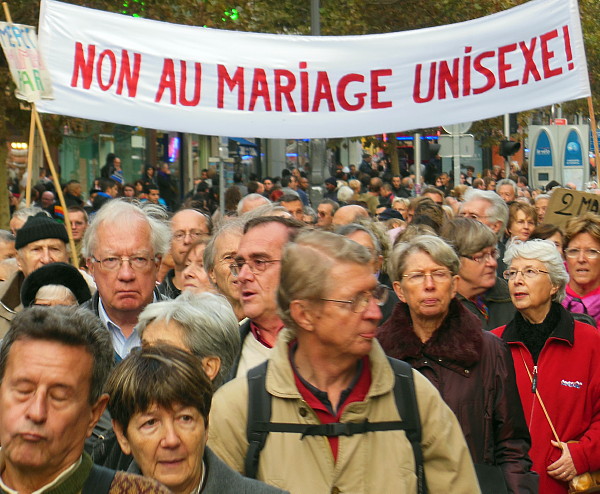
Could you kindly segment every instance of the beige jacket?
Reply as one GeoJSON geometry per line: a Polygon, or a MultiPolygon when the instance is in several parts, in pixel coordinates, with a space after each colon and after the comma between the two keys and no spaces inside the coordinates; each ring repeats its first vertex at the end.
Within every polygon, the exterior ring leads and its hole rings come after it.
{"type": "MultiPolygon", "coordinates": [[[[260,457],[258,479],[296,494],[341,493],[417,493],[416,480],[412,448],[403,431],[386,431],[340,437],[337,462],[335,464],[327,438],[315,436],[301,439],[299,434],[285,433],[270,433],[260,457]]],[[[413,371],[423,432],[422,441],[426,479],[429,493],[475,494],[480,492],[473,465],[458,422],[433,386],[417,372],[413,371]]],[[[247,446],[246,429],[248,394],[247,379],[243,376],[223,386],[215,396],[210,417],[209,446],[231,467],[243,474],[247,446]]],[[[272,395],[272,422],[319,424],[315,414],[302,399],[295,385],[292,369],[288,357],[288,344],[294,336],[288,329],[280,334],[268,367],[266,382],[267,391],[272,395]]],[[[393,394],[394,374],[379,344],[374,342],[370,355],[372,382],[366,401],[349,404],[342,414],[341,422],[359,422],[367,418],[372,422],[399,420],[399,416],[393,394]]]]}

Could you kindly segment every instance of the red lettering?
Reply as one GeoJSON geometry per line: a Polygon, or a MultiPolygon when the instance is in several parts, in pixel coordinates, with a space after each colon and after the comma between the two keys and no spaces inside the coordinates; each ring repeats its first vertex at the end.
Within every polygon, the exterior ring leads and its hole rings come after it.
{"type": "Polygon", "coordinates": [[[446,86],[448,86],[454,98],[459,98],[459,59],[455,58],[453,62],[452,73],[450,70],[448,63],[442,60],[439,64],[438,94],[440,100],[446,99],[446,86]]]}
{"type": "MultiPolygon", "coordinates": [[[[307,72],[301,72],[300,75],[301,97],[301,112],[309,112],[309,78],[307,72]]],[[[307,63],[305,62],[299,62],[299,69],[307,69],[307,63]]]]}
{"type": "Polygon", "coordinates": [[[568,69],[573,71],[574,67],[573,58],[571,46],[569,30],[568,25],[564,25],[562,29],[563,30],[565,49],[566,56],[568,64],[568,69]]]}
{"type": "Polygon", "coordinates": [[[188,100],[186,95],[187,77],[187,64],[184,60],[180,61],[181,73],[181,82],[179,94],[179,101],[182,106],[196,106],[200,102],[201,92],[201,72],[202,74],[201,64],[197,62],[194,63],[195,72],[194,87],[194,95],[192,99],[188,100]]]}
{"type": "Polygon", "coordinates": [[[288,108],[291,112],[296,112],[296,108],[291,94],[296,86],[296,79],[294,75],[291,71],[283,69],[274,69],[274,83],[275,85],[274,90],[275,110],[279,112],[283,111],[282,108],[282,96],[285,98],[288,108]],[[283,78],[287,78],[287,84],[282,83],[283,78]]]}
{"type": "Polygon", "coordinates": [[[230,76],[225,65],[218,64],[218,108],[224,108],[224,84],[226,84],[229,90],[233,91],[237,86],[238,90],[238,110],[244,110],[244,67],[239,67],[237,68],[233,77],[230,76]]]}
{"type": "Polygon", "coordinates": [[[314,99],[313,104],[311,111],[314,112],[318,112],[322,100],[326,101],[329,111],[334,112],[336,111],[333,99],[333,95],[331,89],[330,82],[326,71],[319,71],[317,74],[317,79],[314,99]]]}
{"type": "Polygon", "coordinates": [[[96,69],[97,73],[98,84],[101,90],[106,91],[113,85],[115,79],[116,73],[116,58],[114,53],[110,50],[104,50],[99,56],[97,63],[96,69]],[[104,59],[108,57],[109,62],[110,66],[110,72],[109,81],[106,85],[102,78],[102,72],[104,59]]]}
{"type": "Polygon", "coordinates": [[[93,69],[96,49],[95,45],[88,45],[88,56],[86,61],[82,43],[77,42],[75,46],[75,54],[73,71],[71,83],[71,87],[77,87],[80,73],[82,80],[84,89],[90,89],[93,77],[93,69]]]}
{"type": "Polygon", "coordinates": [[[519,42],[519,46],[522,52],[525,62],[522,84],[526,84],[529,82],[529,78],[530,74],[536,82],[542,79],[533,58],[537,41],[537,37],[532,38],[529,46],[523,41],[519,42]]]}
{"type": "Polygon", "coordinates": [[[379,93],[386,92],[387,86],[379,84],[379,77],[389,77],[393,74],[391,69],[380,69],[371,71],[370,83],[371,89],[371,109],[379,109],[388,108],[392,107],[392,101],[379,101],[379,93]]]}
{"type": "Polygon", "coordinates": [[[508,87],[518,86],[518,80],[506,81],[506,73],[512,68],[512,64],[506,63],[506,54],[517,50],[517,43],[513,43],[508,45],[503,46],[498,49],[498,61],[499,83],[499,88],[502,89],[508,87]]]}
{"type": "Polygon", "coordinates": [[[349,103],[346,97],[346,90],[348,85],[352,82],[364,83],[364,76],[355,73],[351,73],[343,76],[339,81],[337,87],[336,96],[341,108],[347,111],[355,111],[361,109],[364,105],[366,93],[354,93],[353,95],[357,102],[353,104],[349,103]]]}
{"type": "Polygon", "coordinates": [[[542,60],[542,64],[543,68],[544,78],[550,78],[562,74],[562,68],[550,69],[550,62],[553,57],[554,59],[554,51],[551,51],[548,46],[548,42],[553,39],[558,37],[558,32],[555,28],[555,30],[551,31],[540,36],[541,42],[542,60]]]}
{"type": "Polygon", "coordinates": [[[134,66],[132,72],[130,66],[130,61],[128,53],[126,50],[122,50],[122,58],[121,67],[117,89],[117,95],[122,95],[124,84],[126,81],[129,97],[135,97],[137,92],[137,87],[139,79],[141,63],[141,55],[137,53],[134,53],[134,66]]]}
{"type": "MultiPolygon", "coordinates": [[[[471,89],[471,56],[468,55],[463,58],[463,87],[462,96],[469,96],[471,89]]],[[[465,54],[472,52],[472,47],[468,46],[465,49],[465,54]]]]}
{"type": "Polygon", "coordinates": [[[165,59],[163,64],[163,68],[160,81],[158,90],[155,98],[155,102],[159,102],[161,100],[165,90],[169,90],[171,94],[170,95],[170,104],[175,105],[177,100],[176,95],[176,83],[174,67],[174,63],[172,59],[165,59]]]}
{"type": "Polygon", "coordinates": [[[265,111],[272,111],[271,103],[268,85],[266,78],[266,74],[264,70],[258,68],[254,70],[254,74],[251,95],[249,107],[249,111],[254,111],[255,106],[257,98],[261,97],[263,100],[265,111]]]}
{"type": "Polygon", "coordinates": [[[415,70],[415,81],[413,89],[413,100],[417,103],[425,103],[430,101],[433,99],[435,92],[435,82],[437,71],[437,63],[433,61],[430,65],[429,76],[428,88],[427,95],[423,98],[420,93],[421,85],[421,78],[422,64],[417,64],[415,70]]]}
{"type": "Polygon", "coordinates": [[[480,94],[485,92],[491,89],[495,84],[495,78],[494,74],[491,70],[486,67],[482,65],[482,59],[494,57],[495,53],[494,51],[486,51],[476,56],[473,63],[475,71],[481,74],[486,78],[487,82],[485,85],[479,88],[473,88],[473,94],[480,94]]]}

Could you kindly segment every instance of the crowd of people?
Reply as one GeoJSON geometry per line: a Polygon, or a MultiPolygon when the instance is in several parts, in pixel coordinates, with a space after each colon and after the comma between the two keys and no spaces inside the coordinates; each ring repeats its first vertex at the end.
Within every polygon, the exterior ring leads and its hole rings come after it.
{"type": "Polygon", "coordinates": [[[211,178],[204,172],[190,193],[180,198],[167,166],[146,168],[138,184],[125,184],[119,157],[110,156],[88,199],[74,180],[64,185],[75,252],[57,208],[41,202],[45,189],[30,207],[15,207],[8,230],[0,235],[0,492],[46,493],[171,492],[178,494],[307,492],[358,493],[564,493],[600,466],[600,382],[596,370],[600,354],[600,215],[590,212],[569,219],[564,228],[544,222],[552,191],[530,191],[522,174],[503,179],[500,168],[478,177],[468,168],[455,187],[448,173],[425,173],[426,184],[416,184],[409,168],[393,176],[385,159],[365,154],[359,166],[339,167],[321,184],[311,184],[304,170],[284,170],[283,176],[245,181],[238,174],[226,192],[225,211],[219,211],[211,178]]]}

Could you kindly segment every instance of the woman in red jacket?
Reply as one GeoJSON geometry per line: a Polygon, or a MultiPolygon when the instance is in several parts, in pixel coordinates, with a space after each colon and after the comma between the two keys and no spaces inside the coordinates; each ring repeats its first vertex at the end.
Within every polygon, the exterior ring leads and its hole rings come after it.
{"type": "Polygon", "coordinates": [[[540,476],[539,493],[550,494],[568,493],[568,483],[577,475],[600,468],[600,374],[598,370],[600,359],[600,332],[591,326],[575,321],[569,312],[560,305],[569,278],[561,258],[553,243],[543,240],[535,240],[523,243],[515,243],[508,248],[504,260],[508,268],[503,275],[508,281],[511,298],[518,312],[510,323],[493,331],[509,344],[513,357],[519,392],[532,440],[530,453],[534,469],[540,476]],[[542,406],[542,401],[560,441],[556,440],[542,406]]]}

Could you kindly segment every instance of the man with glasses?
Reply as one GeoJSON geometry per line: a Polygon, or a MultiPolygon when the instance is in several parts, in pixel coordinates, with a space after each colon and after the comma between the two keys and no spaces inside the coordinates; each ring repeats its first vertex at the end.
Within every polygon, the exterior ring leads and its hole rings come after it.
{"type": "Polygon", "coordinates": [[[459,214],[464,217],[470,218],[478,221],[489,227],[497,235],[497,242],[496,246],[499,252],[499,260],[496,275],[501,278],[503,272],[506,268],[502,260],[505,252],[504,236],[509,217],[509,208],[499,195],[491,191],[483,191],[475,189],[470,189],[465,194],[465,201],[462,205],[459,214]]]}
{"type": "Polygon", "coordinates": [[[199,211],[192,209],[184,209],[177,212],[171,219],[171,238],[170,253],[173,260],[174,268],[167,273],[163,281],[158,287],[158,291],[167,298],[173,299],[180,295],[183,284],[183,271],[185,268],[185,259],[192,244],[202,236],[210,234],[210,229],[209,218],[199,211]]]}
{"type": "Polygon", "coordinates": [[[515,309],[511,300],[506,281],[497,276],[498,259],[500,254],[497,245],[497,238],[489,228],[479,221],[469,218],[455,218],[447,223],[442,230],[442,237],[453,246],[460,259],[460,267],[457,283],[457,297],[467,309],[479,318],[483,329],[490,330],[508,323],[514,318],[515,309]]]}
{"type": "Polygon", "coordinates": [[[327,230],[332,228],[333,221],[333,217],[335,213],[339,208],[339,204],[335,201],[330,199],[324,199],[317,205],[317,212],[318,216],[317,225],[319,228],[327,230]]]}
{"type": "Polygon", "coordinates": [[[380,306],[388,292],[378,284],[370,265],[371,256],[366,248],[342,236],[322,231],[304,231],[284,247],[280,260],[281,280],[277,300],[285,327],[266,365],[223,386],[215,396],[210,419],[209,446],[235,470],[294,493],[350,492],[355,493],[423,492],[417,485],[423,471],[428,492],[474,493],[479,491],[469,453],[457,420],[430,383],[416,371],[405,370],[413,376],[422,434],[416,446],[411,445],[405,433],[398,430],[399,424],[408,422],[409,413],[404,414],[400,423],[395,391],[399,394],[399,401],[414,403],[414,395],[394,387],[398,378],[375,337],[377,326],[381,318],[380,306]],[[249,448],[247,429],[253,425],[248,402],[265,389],[271,410],[270,429],[256,462],[246,461],[249,448]],[[261,389],[248,390],[257,381],[256,371],[266,373],[261,389]],[[416,469],[415,450],[422,451],[422,468],[416,469]]]}
{"type": "Polygon", "coordinates": [[[156,281],[161,259],[169,247],[170,231],[166,222],[159,220],[162,208],[146,203],[142,207],[117,199],[107,203],[99,210],[84,237],[82,252],[87,261],[88,268],[97,285],[97,291],[93,298],[83,305],[98,315],[111,334],[116,360],[120,360],[128,355],[131,349],[140,345],[140,339],[136,329],[138,316],[149,303],[164,299],[156,289],[156,281]]]}
{"type": "Polygon", "coordinates": [[[232,376],[246,375],[247,370],[261,363],[268,358],[280,332],[283,327],[283,323],[277,312],[277,290],[279,283],[281,255],[284,246],[304,224],[292,219],[273,216],[265,216],[252,219],[244,226],[244,233],[230,271],[236,279],[240,290],[240,298],[244,314],[249,319],[240,328],[242,347],[240,357],[234,365],[232,376]]]}

